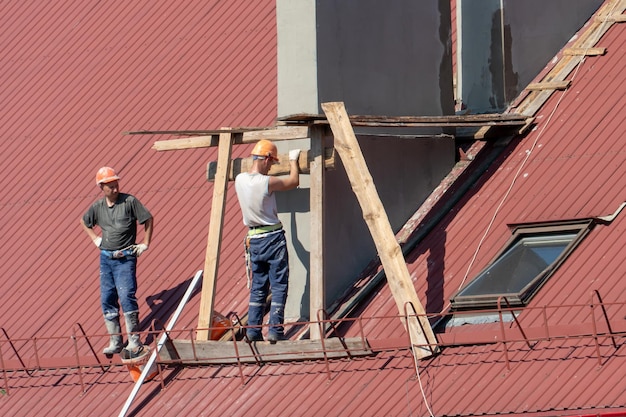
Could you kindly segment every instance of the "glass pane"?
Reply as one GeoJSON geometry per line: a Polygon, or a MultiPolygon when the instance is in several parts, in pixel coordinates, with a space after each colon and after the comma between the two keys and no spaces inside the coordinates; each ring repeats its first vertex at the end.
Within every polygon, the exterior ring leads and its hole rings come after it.
{"type": "Polygon", "coordinates": [[[575,233],[567,234],[543,236],[539,237],[524,237],[519,240],[495,262],[474,279],[468,286],[459,293],[456,297],[508,294],[517,294],[521,291],[553,263],[575,237],[575,233]]]}

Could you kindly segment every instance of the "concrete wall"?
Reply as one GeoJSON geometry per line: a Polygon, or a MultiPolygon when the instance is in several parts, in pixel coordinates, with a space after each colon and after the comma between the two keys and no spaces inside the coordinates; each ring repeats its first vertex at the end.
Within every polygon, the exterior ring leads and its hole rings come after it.
{"type": "Polygon", "coordinates": [[[317,42],[316,37],[315,0],[277,0],[276,13],[277,17],[278,59],[278,117],[298,113],[306,113],[315,114],[320,112],[317,88],[317,42]]]}
{"type": "MultiPolygon", "coordinates": [[[[435,2],[417,2],[410,0],[277,0],[278,38],[278,116],[302,113],[320,114],[322,101],[344,101],[349,114],[398,115],[431,115],[454,114],[450,28],[450,0],[439,0],[435,2]]],[[[359,136],[359,142],[394,230],[398,230],[454,165],[454,145],[452,139],[396,138],[388,136],[392,133],[377,129],[378,136],[359,136]]],[[[349,287],[367,264],[376,257],[375,247],[340,161],[336,170],[326,172],[324,195],[326,223],[324,228],[326,301],[327,307],[349,287]]],[[[310,228],[308,176],[302,175],[300,188],[277,196],[282,220],[288,231],[291,276],[286,313],[287,320],[309,319],[309,284],[310,228]]],[[[280,153],[295,148],[309,149],[310,144],[305,140],[278,143],[280,153]]],[[[416,133],[403,130],[403,134],[416,133]]]]}
{"type": "MultiPolygon", "coordinates": [[[[358,136],[359,144],[394,232],[399,230],[425,200],[431,192],[449,172],[454,163],[455,141],[451,138],[445,139],[406,138],[375,136],[358,136]]],[[[340,295],[351,285],[354,279],[376,255],[375,246],[362,214],[362,210],[352,190],[345,170],[341,164],[336,171],[327,171],[324,194],[326,220],[325,229],[325,247],[324,258],[326,263],[325,274],[327,294],[340,295]]],[[[327,296],[327,304],[334,300],[327,296]]]]}
{"type": "Polygon", "coordinates": [[[538,74],[598,8],[604,0],[457,0],[457,32],[459,36],[457,45],[458,81],[459,95],[465,107],[474,113],[500,112],[506,108],[538,74]]]}
{"type": "Polygon", "coordinates": [[[450,100],[452,84],[449,74],[450,57],[450,11],[449,2],[390,0],[383,2],[379,0],[328,0],[317,2],[318,84],[320,102],[343,101],[351,114],[412,115],[438,115],[451,113],[453,104],[450,100]]]}

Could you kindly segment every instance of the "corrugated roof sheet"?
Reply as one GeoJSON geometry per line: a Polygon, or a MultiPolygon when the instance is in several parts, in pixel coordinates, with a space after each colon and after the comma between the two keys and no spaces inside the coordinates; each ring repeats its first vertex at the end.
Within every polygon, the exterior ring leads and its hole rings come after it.
{"type": "MultiPolygon", "coordinates": [[[[596,45],[607,49],[606,56],[586,58],[568,77],[573,82],[566,92],[555,92],[536,115],[536,126],[526,136],[515,139],[462,199],[425,239],[407,256],[410,274],[428,312],[436,313],[449,309],[449,299],[491,261],[511,235],[509,225],[531,222],[592,218],[614,214],[624,201],[626,149],[621,142],[619,126],[623,126],[626,91],[620,76],[625,70],[624,49],[626,34],[624,26],[619,24],[610,28],[596,45]]],[[[432,361],[449,367],[449,373],[426,366],[428,397],[436,415],[519,414],[533,412],[545,412],[551,415],[565,415],[580,410],[624,409],[626,405],[626,386],[613,371],[622,365],[619,349],[624,340],[620,337],[617,342],[618,349],[609,348],[610,356],[599,361],[581,352],[593,346],[586,341],[549,342],[545,348],[554,354],[535,358],[544,342],[523,354],[524,359],[509,371],[500,367],[503,352],[486,346],[453,350],[458,358],[448,358],[449,349],[432,361]],[[460,364],[475,360],[493,365],[464,367],[460,364]]],[[[534,297],[529,307],[560,306],[540,313],[521,313],[520,320],[523,327],[543,326],[543,321],[548,317],[549,327],[589,323],[591,312],[587,305],[599,302],[595,290],[605,303],[616,303],[606,311],[613,326],[623,323],[626,311],[623,302],[626,295],[623,232],[626,221],[626,212],[621,212],[612,223],[598,225],[534,297]]],[[[383,289],[360,314],[364,316],[392,314],[396,311],[387,288],[383,289]]],[[[452,333],[490,331],[497,336],[498,325],[474,325],[446,330],[452,333]]],[[[616,6],[614,13],[622,13],[624,6],[616,6]]],[[[366,327],[366,335],[376,330],[366,327]]]]}
{"type": "MultiPolygon", "coordinates": [[[[0,122],[3,126],[1,165],[7,176],[4,188],[6,193],[0,208],[0,248],[3,266],[0,301],[1,325],[11,339],[62,337],[57,343],[41,342],[38,353],[44,357],[66,357],[73,349],[70,337],[80,323],[88,335],[104,334],[99,302],[97,253],[80,228],[79,220],[86,208],[102,195],[93,178],[98,167],[109,164],[119,170],[122,191],[137,195],[156,217],[153,243],[138,264],[140,310],[144,329],[156,318],[165,323],[174,311],[192,276],[204,266],[212,188],[205,175],[206,163],[217,158],[215,148],[156,153],[151,147],[154,141],[168,137],[123,135],[124,131],[139,130],[213,129],[223,126],[270,126],[276,117],[276,33],[274,1],[237,1],[173,1],[101,2],[4,2],[1,24],[0,122]]],[[[27,379],[28,385],[43,393],[19,395],[19,381],[10,382],[10,395],[0,397],[0,415],[30,415],[47,411],[49,415],[111,415],[111,398],[125,397],[114,382],[129,379],[126,370],[98,377],[109,388],[83,399],[71,394],[71,383],[60,390],[64,394],[45,393],[46,387],[63,378],[48,370],[27,379]]],[[[229,188],[220,271],[215,310],[242,314],[248,309],[241,247],[243,228],[233,189],[229,188]]],[[[197,293],[177,325],[196,327],[199,297],[197,293]]],[[[34,350],[24,341],[15,346],[25,358],[34,350]]],[[[14,358],[8,345],[1,344],[5,360],[14,358]]],[[[234,147],[235,158],[248,152],[246,147],[234,147]]],[[[94,339],[97,352],[105,339],[94,339]]]]}
{"type": "MultiPolygon", "coordinates": [[[[154,137],[121,136],[122,131],[144,129],[204,129],[224,125],[269,126],[276,112],[274,2],[188,2],[184,7],[168,2],[99,3],[88,6],[79,2],[9,4],[0,19],[3,71],[0,75],[0,119],[4,125],[2,167],[11,174],[1,209],[0,244],[4,269],[0,295],[1,325],[13,339],[41,337],[37,350],[45,357],[66,357],[79,322],[89,335],[102,332],[94,251],[77,222],[85,208],[100,195],[92,180],[96,169],[106,163],[120,169],[122,190],[138,195],[156,216],[154,244],[139,262],[142,321],[168,320],[194,272],[203,267],[212,187],[203,178],[206,162],[216,157],[214,149],[158,153],[150,149],[154,137]]],[[[573,324],[585,329],[591,322],[588,306],[592,290],[598,290],[606,303],[616,332],[616,349],[611,338],[542,338],[532,348],[523,342],[446,346],[440,354],[419,363],[418,374],[388,288],[382,285],[360,313],[364,332],[372,344],[399,343],[370,357],[343,360],[214,367],[165,367],[163,391],[159,379],[144,384],[131,410],[133,415],[257,415],[340,416],[517,415],[540,416],[626,413],[626,384],[622,379],[626,279],[623,261],[626,211],[608,225],[598,225],[532,301],[531,307],[561,306],[550,315],[549,328],[573,324]]],[[[610,215],[623,200],[625,151],[617,136],[624,119],[624,24],[615,24],[599,42],[609,50],[605,56],[586,58],[565,95],[556,92],[540,111],[534,131],[513,141],[477,184],[406,259],[416,288],[429,312],[439,312],[459,286],[474,276],[509,237],[508,223],[610,215]],[[535,141],[528,160],[519,168],[535,141]]],[[[12,416],[39,414],[54,416],[118,415],[134,384],[124,367],[57,369],[2,374],[0,385],[9,395],[0,395],[0,414],[12,416]]],[[[235,200],[228,199],[216,308],[222,313],[247,310],[240,246],[242,230],[235,200]]],[[[497,324],[449,329],[448,337],[481,331],[496,338],[497,324]]],[[[176,327],[191,328],[197,324],[198,293],[176,327]]],[[[545,331],[539,314],[522,314],[519,319],[527,330],[545,331]]],[[[35,348],[19,340],[15,347],[29,358],[35,348]]],[[[16,362],[6,342],[1,344],[3,359],[16,362]]],[[[348,333],[358,335],[360,326],[354,324],[348,333]]]]}
{"type": "MultiPolygon", "coordinates": [[[[112,2],[86,6],[80,2],[49,5],[15,3],[13,13],[3,15],[3,68],[1,93],[3,137],[2,167],[12,177],[5,187],[8,197],[2,206],[2,250],[12,255],[5,260],[4,274],[14,282],[6,297],[22,296],[22,304],[3,312],[4,326],[14,337],[55,334],[71,325],[66,319],[55,320],[60,313],[87,319],[94,315],[64,309],[77,303],[90,310],[98,306],[97,287],[89,277],[97,277],[97,261],[77,222],[90,203],[101,196],[94,182],[94,173],[100,165],[111,165],[121,173],[121,190],[137,195],[155,215],[155,242],[140,263],[141,291],[144,298],[173,289],[203,266],[212,188],[205,178],[206,163],[217,155],[213,149],[158,153],[150,148],[156,136],[125,136],[121,132],[149,128],[167,130],[247,125],[258,126],[271,125],[276,113],[276,36],[274,3],[266,0],[252,7],[246,2],[190,2],[183,7],[171,2],[112,2]],[[33,321],[26,312],[39,309],[41,324],[37,327],[20,325],[19,319],[33,321]]],[[[229,199],[225,223],[233,233],[225,236],[222,261],[226,270],[240,263],[239,219],[233,211],[237,199],[229,199]]],[[[220,290],[236,293],[241,277],[236,271],[220,290]]],[[[231,302],[219,309],[240,311],[237,297],[220,297],[231,302]]],[[[236,157],[245,150],[234,149],[236,157]]]]}

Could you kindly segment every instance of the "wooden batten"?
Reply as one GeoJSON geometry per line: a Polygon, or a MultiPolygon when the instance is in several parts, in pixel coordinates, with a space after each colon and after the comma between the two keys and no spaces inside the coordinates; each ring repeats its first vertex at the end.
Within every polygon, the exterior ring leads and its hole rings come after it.
{"type": "MultiPolygon", "coordinates": [[[[245,158],[237,158],[232,161],[228,176],[229,181],[233,181],[237,174],[248,171],[252,165],[252,156],[245,158]]],[[[268,174],[269,176],[285,175],[290,172],[290,168],[287,154],[280,154],[278,163],[272,166],[268,174]]],[[[313,155],[309,150],[305,150],[300,153],[299,160],[300,173],[305,174],[309,174],[313,160],[313,155]]],[[[335,155],[334,148],[324,148],[324,167],[327,169],[335,169],[335,155]]],[[[208,181],[214,181],[217,169],[217,161],[211,161],[207,164],[206,177],[208,181]]]]}
{"type": "Polygon", "coordinates": [[[256,130],[245,130],[237,129],[229,130],[223,129],[212,131],[203,131],[203,135],[157,141],[153,144],[152,149],[159,151],[164,151],[190,149],[197,148],[214,147],[218,145],[220,133],[243,133],[232,144],[250,144],[255,143],[262,139],[267,139],[273,141],[277,141],[308,138],[308,127],[304,126],[291,126],[287,127],[280,127],[272,129],[256,130]]]}
{"type": "Polygon", "coordinates": [[[209,328],[213,321],[213,309],[221,243],[228,182],[227,175],[231,164],[232,142],[242,137],[241,133],[234,134],[228,133],[223,133],[219,135],[218,166],[213,194],[206,253],[204,267],[198,325],[198,340],[209,340],[209,328]]]}
{"type": "Polygon", "coordinates": [[[526,90],[564,90],[568,88],[571,83],[571,80],[565,80],[561,81],[543,82],[533,83],[529,84],[526,88],[526,90]]]}
{"type": "Polygon", "coordinates": [[[567,56],[595,56],[604,55],[606,52],[606,48],[602,47],[591,47],[587,48],[568,48],[563,50],[563,54],[567,56]]]}
{"type": "MultiPolygon", "coordinates": [[[[325,145],[324,127],[311,127],[310,174],[310,235],[309,296],[310,301],[309,310],[310,321],[313,322],[327,318],[322,316],[326,306],[324,271],[324,228],[325,222],[323,194],[323,186],[325,179],[325,170],[327,166],[325,154],[325,145]]],[[[314,323],[309,326],[309,335],[312,340],[318,340],[325,336],[321,326],[314,323]]],[[[332,163],[334,168],[334,157],[332,163]]]]}

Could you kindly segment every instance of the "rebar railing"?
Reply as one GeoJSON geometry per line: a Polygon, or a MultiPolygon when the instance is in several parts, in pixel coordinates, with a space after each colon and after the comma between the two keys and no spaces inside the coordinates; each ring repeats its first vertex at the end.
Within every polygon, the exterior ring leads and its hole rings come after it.
{"type": "MultiPolygon", "coordinates": [[[[348,318],[337,320],[324,319],[329,315],[324,311],[320,311],[316,321],[287,323],[284,327],[298,329],[303,334],[309,326],[318,326],[322,329],[327,329],[320,341],[322,359],[312,361],[325,363],[325,372],[332,378],[330,364],[333,360],[326,338],[330,335],[337,336],[341,341],[343,337],[360,338],[364,347],[371,347],[375,354],[384,351],[412,350],[411,338],[406,339],[401,321],[411,317],[434,321],[439,317],[474,315],[489,313],[498,317],[498,321],[480,328],[493,333],[489,341],[471,341],[472,333],[458,333],[469,339],[468,344],[501,344],[507,369],[511,367],[509,344],[524,343],[530,349],[536,349],[538,342],[562,339],[587,338],[594,341],[598,363],[602,366],[601,338],[610,339],[614,351],[620,348],[617,338],[626,338],[626,329],[622,323],[626,312],[626,302],[605,304],[597,291],[592,291],[589,304],[530,307],[512,307],[503,299],[506,308],[499,301],[497,310],[464,311],[448,312],[441,314],[418,315],[408,310],[404,317],[397,315],[348,318]],[[394,339],[379,340],[368,337],[368,333],[379,334],[380,327],[392,329],[399,336],[394,339]],[[580,309],[574,313],[562,312],[569,309],[580,309]],[[578,325],[579,331],[570,331],[578,325]],[[511,332],[512,327],[516,328],[517,332],[511,332]],[[572,317],[578,321],[572,324],[572,317]],[[507,322],[507,317],[513,318],[507,322]]],[[[83,393],[86,385],[83,376],[84,369],[99,369],[102,374],[117,366],[125,366],[120,360],[114,358],[104,363],[93,347],[93,339],[109,335],[87,335],[80,323],[75,323],[77,330],[71,336],[53,337],[11,338],[5,329],[1,327],[0,348],[0,363],[4,386],[0,388],[9,395],[10,377],[16,373],[25,373],[29,378],[43,370],[67,370],[68,374],[77,372],[83,393]],[[53,357],[48,352],[55,352],[53,357]]],[[[238,368],[243,382],[245,366],[260,366],[265,364],[259,358],[251,363],[245,360],[256,355],[252,345],[249,352],[241,350],[237,340],[247,327],[233,321],[229,330],[234,337],[224,343],[234,343],[234,358],[225,358],[238,368]]],[[[197,350],[196,329],[173,329],[165,333],[170,340],[189,340],[195,358],[199,361],[203,360],[197,350]]],[[[440,340],[420,346],[426,349],[435,349],[435,342],[439,352],[459,345],[459,338],[449,342],[444,336],[455,332],[449,328],[437,336],[440,340]]],[[[160,374],[162,366],[183,366],[179,361],[157,358],[160,374]]],[[[153,336],[156,342],[165,330],[156,330],[154,324],[149,332],[142,332],[142,337],[153,336]]],[[[208,328],[211,332],[219,328],[208,328]]],[[[344,342],[343,349],[348,350],[344,342]]],[[[346,356],[351,359],[349,351],[346,356]]]]}

